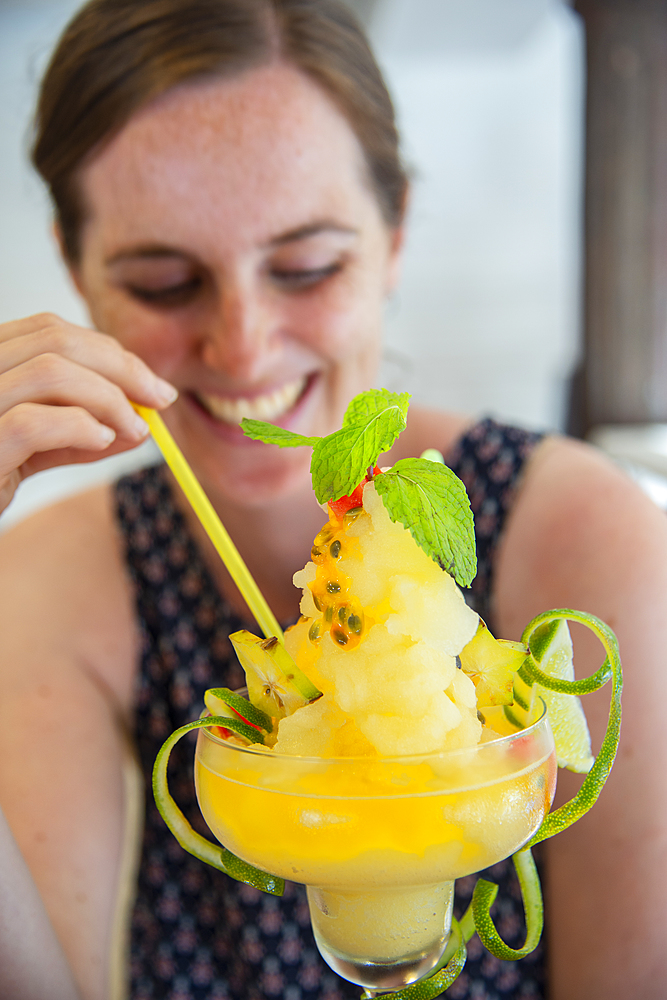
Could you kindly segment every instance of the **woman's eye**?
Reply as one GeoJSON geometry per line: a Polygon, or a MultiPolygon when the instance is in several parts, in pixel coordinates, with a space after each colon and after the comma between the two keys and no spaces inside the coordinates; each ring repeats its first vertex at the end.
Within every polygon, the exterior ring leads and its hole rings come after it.
{"type": "Polygon", "coordinates": [[[200,278],[196,277],[184,282],[173,285],[157,288],[150,288],[128,283],[127,288],[131,295],[145,303],[167,308],[180,306],[189,303],[200,289],[202,282],[200,278]]]}
{"type": "Polygon", "coordinates": [[[290,290],[299,290],[312,287],[339,272],[342,267],[340,261],[319,268],[309,269],[293,269],[273,267],[271,273],[273,280],[280,285],[290,290]]]}

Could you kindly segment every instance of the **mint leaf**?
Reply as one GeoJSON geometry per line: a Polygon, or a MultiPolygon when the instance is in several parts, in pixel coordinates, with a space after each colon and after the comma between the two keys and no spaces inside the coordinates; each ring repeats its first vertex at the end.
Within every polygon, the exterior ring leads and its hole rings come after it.
{"type": "MultiPolygon", "coordinates": [[[[424,459],[400,460],[386,473],[375,478],[374,482],[392,521],[404,524],[410,531],[418,545],[462,586],[469,586],[477,572],[473,519],[468,498],[462,483],[447,466],[424,459]]],[[[405,427],[410,394],[398,394],[381,389],[367,391],[354,398],[347,408],[342,429],[324,438],[303,436],[266,422],[245,418],[240,422],[244,433],[251,438],[283,447],[313,446],[311,469],[314,490],[320,503],[350,495],[380,454],[388,450],[405,427]]]]}
{"type": "Polygon", "coordinates": [[[356,396],[349,404],[343,419],[343,428],[365,423],[373,416],[386,410],[390,407],[397,407],[402,414],[404,427],[411,395],[406,392],[399,394],[393,393],[386,389],[371,389],[356,396]]]}
{"type": "Polygon", "coordinates": [[[320,503],[349,495],[363,479],[369,466],[373,465],[380,454],[389,449],[405,426],[409,394],[405,393],[401,395],[384,390],[371,390],[356,397],[348,407],[342,429],[320,440],[315,444],[311,464],[313,488],[320,503]]]}
{"type": "Polygon", "coordinates": [[[286,429],[267,422],[246,418],[242,418],[240,425],[245,435],[255,440],[284,447],[314,446],[322,439],[318,437],[306,437],[292,432],[286,429]]]}
{"type": "Polygon", "coordinates": [[[392,521],[403,523],[410,531],[418,545],[462,586],[469,586],[475,576],[477,567],[473,515],[464,485],[448,467],[424,459],[410,458],[398,461],[390,470],[374,479],[375,488],[380,495],[392,521]]]}

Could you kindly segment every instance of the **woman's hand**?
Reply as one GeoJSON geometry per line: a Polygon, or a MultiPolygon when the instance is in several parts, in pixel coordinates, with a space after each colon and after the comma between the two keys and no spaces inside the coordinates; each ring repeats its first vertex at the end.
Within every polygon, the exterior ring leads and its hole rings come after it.
{"type": "Polygon", "coordinates": [[[54,466],[88,462],[134,448],[148,436],[148,427],[132,408],[129,399],[160,410],[173,402],[177,394],[171,385],[158,377],[136,356],[123,349],[112,337],[70,324],[54,315],[45,313],[0,325],[0,512],[8,505],[21,481],[31,474],[54,466]]]}

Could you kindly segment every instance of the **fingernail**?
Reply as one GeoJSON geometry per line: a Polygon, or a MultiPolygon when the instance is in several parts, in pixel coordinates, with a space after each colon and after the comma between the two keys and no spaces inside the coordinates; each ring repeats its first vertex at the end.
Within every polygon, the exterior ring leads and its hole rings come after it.
{"type": "Polygon", "coordinates": [[[172,403],[178,398],[178,390],[167,381],[158,378],[156,381],[155,389],[157,397],[164,406],[172,403]]]}
{"type": "Polygon", "coordinates": [[[141,437],[145,436],[149,433],[150,429],[147,423],[138,415],[136,415],[133,422],[133,429],[137,437],[141,437]]]}
{"type": "Polygon", "coordinates": [[[99,433],[101,440],[107,444],[111,444],[116,438],[116,432],[111,428],[103,424],[100,428],[99,433]]]}

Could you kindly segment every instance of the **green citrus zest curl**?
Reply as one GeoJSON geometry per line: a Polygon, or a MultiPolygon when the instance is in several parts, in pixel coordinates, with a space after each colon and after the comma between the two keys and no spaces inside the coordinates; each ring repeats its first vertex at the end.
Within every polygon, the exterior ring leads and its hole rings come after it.
{"type": "MultiPolygon", "coordinates": [[[[431,974],[398,991],[382,995],[382,1000],[432,1000],[441,994],[452,985],[461,972],[466,962],[467,952],[464,939],[458,922],[452,917],[452,938],[449,943],[456,947],[452,956],[447,961],[445,957],[452,954],[452,949],[449,945],[441,962],[431,974]],[[442,966],[443,960],[447,963],[442,966]]],[[[376,994],[365,990],[361,995],[362,1000],[368,1000],[376,994]]]]}
{"type": "Polygon", "coordinates": [[[613,676],[613,670],[607,657],[604,662],[595,674],[583,679],[572,681],[555,677],[551,677],[543,672],[535,662],[530,653],[522,665],[532,682],[536,682],[556,692],[576,696],[592,693],[603,687],[613,676]]]}
{"type": "Polygon", "coordinates": [[[530,651],[532,638],[541,626],[561,619],[582,624],[592,631],[602,644],[606,655],[605,661],[596,673],[580,681],[567,681],[550,677],[540,670],[531,654],[522,666],[534,681],[548,689],[571,694],[589,693],[598,689],[611,677],[612,690],[607,728],[599,752],[578,793],[567,803],[545,817],[541,825],[525,847],[531,847],[561,832],[579,820],[596,802],[611,770],[617,751],[620,737],[621,715],[622,671],[617,639],[611,629],[602,621],[594,615],[570,609],[559,609],[542,613],[531,621],[524,631],[522,641],[530,651]]]}
{"type": "Polygon", "coordinates": [[[163,744],[157,756],[153,770],[152,785],[156,804],[165,822],[181,846],[192,855],[233,878],[268,893],[280,896],[284,890],[284,880],[253,867],[220,845],[216,845],[196,832],[176,804],[168,790],[167,768],[169,756],[174,745],[187,733],[195,729],[217,726],[229,728],[231,720],[221,716],[211,716],[185,725],[173,732],[163,744]]]}
{"type": "Polygon", "coordinates": [[[515,961],[525,957],[533,951],[539,942],[543,928],[543,905],[541,887],[539,877],[530,849],[526,848],[512,856],[519,880],[524,908],[527,931],[524,946],[519,949],[513,949],[502,940],[494,924],[489,911],[498,893],[498,885],[481,878],[476,883],[471,904],[475,928],[482,943],[491,954],[504,961],[515,961]]]}
{"type": "Polygon", "coordinates": [[[543,927],[543,904],[539,877],[529,848],[562,831],[582,817],[595,803],[608,777],[616,755],[620,736],[622,679],[622,671],[617,640],[611,629],[596,616],[568,609],[560,609],[543,613],[535,618],[524,631],[521,641],[529,648],[529,655],[520,670],[527,683],[538,683],[548,689],[572,695],[586,694],[598,690],[611,678],[612,691],[607,729],[595,761],[576,797],[546,817],[539,829],[524,848],[513,856],[521,888],[527,928],[526,940],[523,949],[512,949],[500,938],[489,912],[498,891],[498,886],[480,878],[475,887],[472,901],[461,919],[460,928],[464,941],[468,941],[476,931],[487,950],[502,960],[517,960],[531,953],[539,941],[543,927]],[[544,644],[545,626],[563,619],[580,623],[593,631],[607,653],[603,664],[593,675],[575,682],[551,677],[540,670],[533,653],[539,658],[539,647],[544,644]]]}

